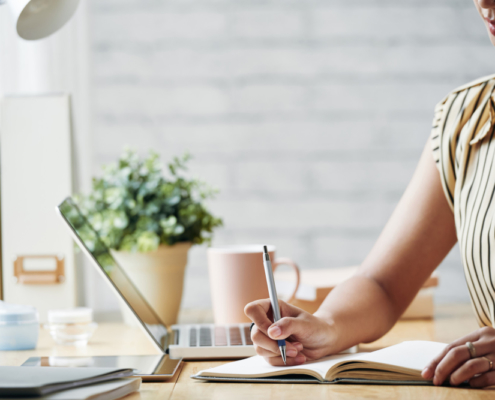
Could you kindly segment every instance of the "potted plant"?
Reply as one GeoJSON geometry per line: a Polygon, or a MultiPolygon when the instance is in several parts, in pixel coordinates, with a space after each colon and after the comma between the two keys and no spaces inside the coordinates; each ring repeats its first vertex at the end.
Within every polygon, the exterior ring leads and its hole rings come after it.
{"type": "MultiPolygon", "coordinates": [[[[81,210],[118,263],[122,267],[163,322],[169,325],[176,323],[182,295],[183,283],[188,251],[193,244],[211,243],[213,230],[222,225],[222,220],[212,215],[204,205],[204,201],[215,196],[216,192],[200,181],[182,176],[182,172],[186,170],[186,165],[190,158],[187,154],[180,158],[175,158],[168,165],[168,175],[163,173],[157,153],[151,152],[146,159],[140,159],[134,151],[126,150],[116,163],[103,167],[103,176],[93,179],[92,190],[88,196],[75,196],[81,210]]],[[[111,270],[107,268],[107,273],[111,274],[111,270]]],[[[105,257],[98,258],[104,262],[105,257]]]]}

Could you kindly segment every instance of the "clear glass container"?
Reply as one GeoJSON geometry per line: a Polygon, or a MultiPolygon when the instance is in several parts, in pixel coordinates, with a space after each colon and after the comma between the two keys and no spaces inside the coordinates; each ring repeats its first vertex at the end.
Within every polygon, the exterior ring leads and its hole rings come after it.
{"type": "Polygon", "coordinates": [[[48,313],[48,323],[44,325],[46,330],[47,328],[55,342],[60,345],[81,346],[87,345],[98,325],[92,321],[92,309],[80,307],[71,309],[51,310],[48,313]]]}
{"type": "Polygon", "coordinates": [[[37,343],[39,330],[39,320],[37,311],[33,306],[17,305],[11,304],[0,301],[0,351],[11,350],[25,350],[34,349],[37,343]]]}

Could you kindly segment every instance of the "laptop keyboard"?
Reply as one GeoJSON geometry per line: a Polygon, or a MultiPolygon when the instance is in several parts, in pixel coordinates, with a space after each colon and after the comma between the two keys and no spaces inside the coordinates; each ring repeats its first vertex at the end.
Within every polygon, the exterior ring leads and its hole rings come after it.
{"type": "Polygon", "coordinates": [[[230,341],[231,346],[236,346],[241,345],[243,344],[241,334],[239,327],[235,326],[236,327],[229,327],[230,341]]]}
{"type": "Polygon", "coordinates": [[[215,346],[234,346],[253,345],[250,335],[249,326],[217,326],[211,327],[205,326],[207,327],[191,327],[189,330],[189,346],[193,347],[200,346],[208,347],[215,346]]]}
{"type": "Polygon", "coordinates": [[[189,338],[190,340],[190,344],[188,344],[192,347],[197,345],[197,330],[195,328],[191,328],[189,338]]]}
{"type": "Polygon", "coordinates": [[[202,346],[212,346],[212,340],[211,333],[211,329],[207,327],[202,327],[200,328],[199,345],[202,346]]]}
{"type": "Polygon", "coordinates": [[[247,345],[253,345],[253,343],[251,339],[251,335],[250,328],[248,326],[244,326],[244,336],[246,344],[247,345]]]}
{"type": "Polygon", "coordinates": [[[225,327],[220,326],[216,326],[218,327],[215,327],[215,345],[218,346],[227,346],[227,335],[225,327]]]}
{"type": "Polygon", "coordinates": [[[174,342],[173,344],[177,345],[179,344],[180,334],[180,330],[178,329],[172,329],[172,330],[174,334],[174,338],[173,342],[174,342]]]}

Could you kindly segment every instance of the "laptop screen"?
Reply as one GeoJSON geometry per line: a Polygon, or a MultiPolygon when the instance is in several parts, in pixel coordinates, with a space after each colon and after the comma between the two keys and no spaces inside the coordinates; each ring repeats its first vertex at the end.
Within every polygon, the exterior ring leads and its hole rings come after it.
{"type": "Polygon", "coordinates": [[[168,333],[166,327],[140,293],[120,266],[116,263],[109,250],[89,223],[72,199],[68,197],[57,207],[61,215],[72,231],[77,243],[90,258],[116,290],[138,318],[145,328],[162,350],[166,349],[168,345],[168,333]]]}

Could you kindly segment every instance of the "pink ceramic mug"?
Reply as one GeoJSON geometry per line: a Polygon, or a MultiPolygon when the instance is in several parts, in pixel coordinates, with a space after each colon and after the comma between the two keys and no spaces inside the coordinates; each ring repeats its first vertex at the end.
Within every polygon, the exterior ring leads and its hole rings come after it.
{"type": "MultiPolygon", "coordinates": [[[[263,263],[263,245],[234,245],[222,247],[209,248],[207,253],[213,310],[215,323],[222,324],[251,322],[244,312],[245,305],[253,301],[269,297],[263,263]]],[[[296,283],[295,288],[288,301],[293,299],[298,288],[300,279],[298,266],[291,260],[287,258],[275,259],[275,246],[267,246],[274,272],[278,265],[289,265],[294,269],[296,276],[296,283]]]]}

